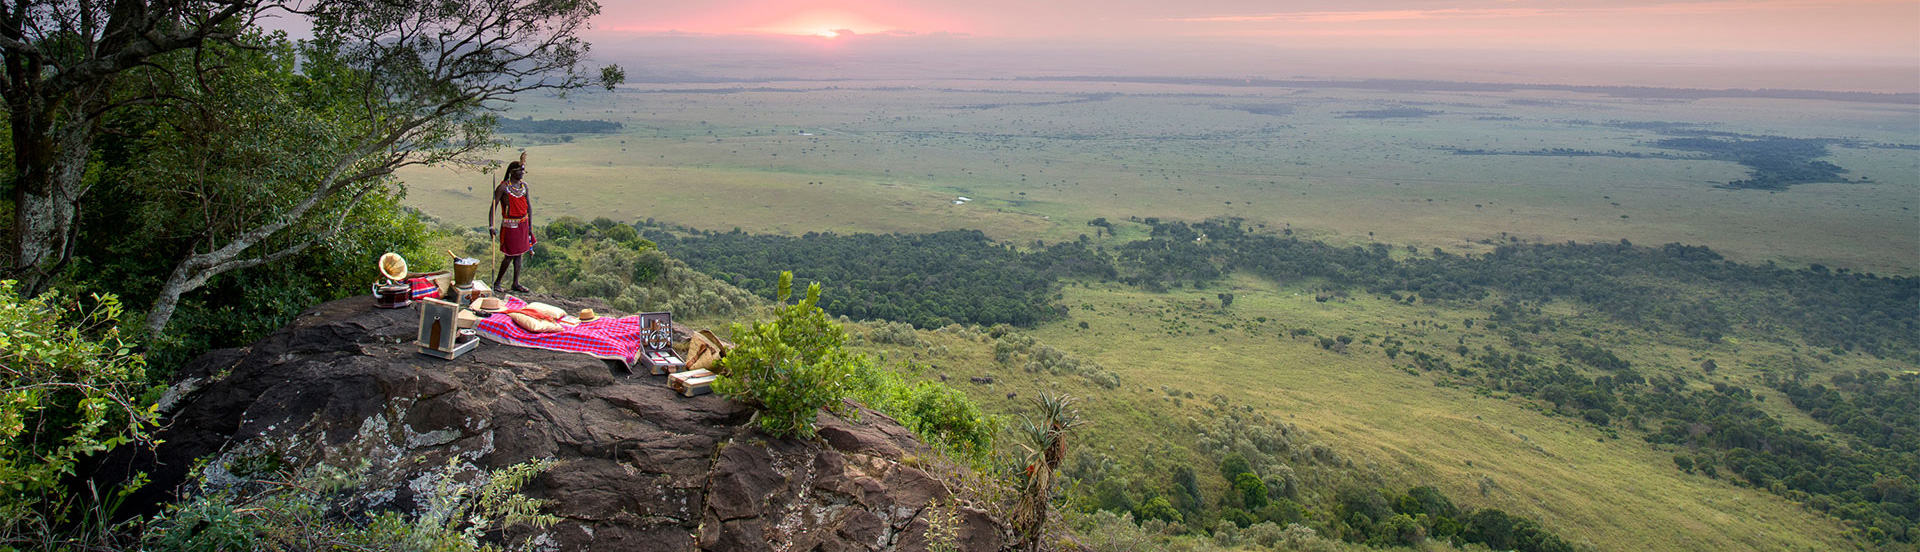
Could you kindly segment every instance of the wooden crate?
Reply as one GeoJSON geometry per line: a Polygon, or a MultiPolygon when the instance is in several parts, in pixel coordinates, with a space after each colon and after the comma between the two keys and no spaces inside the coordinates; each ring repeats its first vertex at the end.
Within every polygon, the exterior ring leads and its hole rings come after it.
{"type": "Polygon", "coordinates": [[[687,397],[691,397],[711,393],[711,383],[717,380],[718,375],[706,370],[692,370],[669,375],[669,387],[687,397]]]}

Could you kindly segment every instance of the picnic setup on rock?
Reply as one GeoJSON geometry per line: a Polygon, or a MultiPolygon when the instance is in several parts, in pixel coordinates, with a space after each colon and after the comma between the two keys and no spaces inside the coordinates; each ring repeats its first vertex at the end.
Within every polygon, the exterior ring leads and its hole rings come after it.
{"type": "Polygon", "coordinates": [[[484,339],[501,345],[577,353],[615,363],[631,373],[637,365],[652,375],[669,375],[669,386],[687,398],[711,392],[711,383],[718,378],[718,361],[733,345],[709,330],[693,330],[673,322],[670,311],[619,316],[602,315],[590,308],[570,312],[561,307],[508,294],[496,297],[486,283],[473,278],[477,260],[453,255],[454,270],[450,272],[410,273],[405,260],[393,252],[381,256],[378,269],[384,281],[374,286],[374,309],[417,308],[419,325],[415,345],[421,354],[452,361],[475,350],[484,339]]]}
{"type": "MultiPolygon", "coordinates": [[[[415,344],[421,354],[452,361],[478,348],[482,339],[503,345],[583,354],[615,363],[632,373],[637,363],[652,375],[669,375],[669,387],[687,397],[711,393],[711,384],[718,379],[718,361],[733,345],[708,330],[694,330],[674,324],[671,312],[642,313],[626,316],[603,316],[589,308],[570,313],[563,308],[505,293],[496,296],[493,287],[476,278],[480,260],[450,251],[452,271],[410,272],[408,262],[396,252],[381,254],[377,266],[381,279],[372,286],[375,309],[418,308],[419,326],[415,344]]],[[[489,205],[489,233],[503,258],[497,264],[496,283],[512,268],[512,282],[504,291],[530,293],[519,281],[522,256],[530,253],[537,240],[531,230],[530,201],[524,179],[527,160],[525,152],[509,166],[489,205]],[[495,230],[496,210],[502,215],[495,230]]]]}

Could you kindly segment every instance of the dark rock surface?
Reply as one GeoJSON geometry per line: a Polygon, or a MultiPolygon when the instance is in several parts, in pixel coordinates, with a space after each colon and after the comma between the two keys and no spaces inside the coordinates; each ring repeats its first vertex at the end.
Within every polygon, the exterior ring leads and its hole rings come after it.
{"type": "MultiPolygon", "coordinates": [[[[854,422],[823,413],[818,440],[774,439],[753,429],[750,409],[714,394],[686,399],[668,390],[664,377],[630,373],[593,357],[483,343],[478,350],[452,362],[420,355],[413,346],[418,310],[374,310],[371,299],[353,298],[321,305],[301,315],[293,325],[247,348],[212,352],[194,361],[164,403],[170,415],[162,446],[137,458],[117,457],[98,477],[134,470],[150,472],[154,480],[131,503],[152,505],[173,499],[169,493],[196,474],[218,482],[235,459],[271,453],[292,464],[369,465],[355,501],[373,508],[413,509],[414,490],[451,459],[470,470],[493,469],[544,457],[561,461],[525,489],[527,495],[552,501],[548,510],[564,520],[545,530],[518,528],[514,532],[561,550],[681,551],[686,550],[922,550],[931,504],[949,493],[938,480],[900,460],[924,447],[892,418],[867,410],[854,422]],[[191,473],[196,458],[214,458],[198,473],[191,473]]],[[[955,511],[963,550],[999,550],[1002,527],[980,511],[955,511]]],[[[605,305],[535,297],[565,307],[611,312],[605,305]]]]}

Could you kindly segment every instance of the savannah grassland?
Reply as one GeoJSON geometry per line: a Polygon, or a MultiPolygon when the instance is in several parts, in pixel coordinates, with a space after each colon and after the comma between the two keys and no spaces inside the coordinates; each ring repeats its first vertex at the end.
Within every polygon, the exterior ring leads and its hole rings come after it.
{"type": "MultiPolygon", "coordinates": [[[[1447,376],[1414,370],[1405,355],[1391,361],[1377,344],[1383,336],[1399,338],[1411,350],[1444,350],[1456,345],[1505,347],[1505,338],[1484,328],[1486,313],[1475,309],[1406,305],[1368,296],[1317,303],[1314,281],[1284,285],[1243,276],[1213,289],[1151,293],[1109,284],[1073,285],[1063,292],[1072,318],[1031,332],[1042,342],[1099,364],[1121,375],[1121,387],[1109,391],[1078,377],[1030,373],[994,362],[993,344],[945,332],[921,331],[924,346],[864,345],[867,350],[918,364],[923,377],[944,376],[995,413],[1011,417],[1030,411],[1026,399],[1042,388],[1085,398],[1084,408],[1095,422],[1076,439],[1076,446],[1129,463],[1153,455],[1162,467],[1185,463],[1206,474],[1212,458],[1193,446],[1193,436],[1216,411],[1209,399],[1224,396],[1234,407],[1251,406],[1305,430],[1295,447],[1325,444],[1393,486],[1433,484],[1464,505],[1500,508],[1539,519],[1571,541],[1601,550],[1849,550],[1839,524],[1772,494],[1673,468],[1672,455],[1681,449],[1649,445],[1624,427],[1614,436],[1573,416],[1551,415],[1521,397],[1446,385],[1447,376]],[[1313,337],[1284,337],[1291,328],[1313,329],[1319,336],[1349,335],[1356,340],[1343,354],[1318,348],[1313,337]],[[1216,293],[1238,296],[1231,308],[1221,309],[1216,293]],[[972,376],[993,376],[991,386],[966,383],[972,376]],[[1483,322],[1465,329],[1466,317],[1483,322]]],[[[1819,423],[1794,410],[1782,395],[1758,385],[1758,373],[1789,353],[1791,345],[1737,341],[1716,345],[1652,335],[1592,318],[1576,317],[1568,331],[1607,335],[1617,352],[1652,374],[1679,374],[1691,380],[1745,385],[1766,396],[1767,409],[1790,426],[1826,433],[1819,423]],[[1710,377],[1696,366],[1708,357],[1722,366],[1710,377]]],[[[1850,354],[1825,366],[1829,369],[1899,369],[1893,363],[1850,354]]],[[[1224,480],[1201,477],[1208,499],[1227,493],[1224,480]]]]}
{"type": "MultiPolygon", "coordinates": [[[[946,81],[919,83],[770,83],[759,89],[682,85],[523,99],[508,115],[544,119],[597,119],[624,123],[619,135],[508,136],[531,152],[537,217],[648,218],[706,229],[785,233],[816,231],[909,232],[972,227],[1011,241],[1073,239],[1092,218],[1237,216],[1339,242],[1380,241],[1471,252],[1476,241],[1508,234],[1535,241],[1617,241],[1706,244],[1737,260],[1826,265],[1885,274],[1914,274],[1920,261],[1920,153],[1906,149],[1833,147],[1827,159],[1873,182],[1800,185],[1779,193],[1714,187],[1746,176],[1747,168],[1725,161],[1620,158],[1453,155],[1452,148],[1518,151],[1552,148],[1654,152],[1655,131],[1600,126],[1612,122],[1682,122],[1717,131],[1900,144],[1920,143],[1920,115],[1914,106],[1795,100],[1719,99],[1689,101],[1637,100],[1567,92],[1425,93],[1010,81],[946,81]],[[1407,106],[1440,113],[1418,118],[1349,118],[1345,114],[1407,106]],[[966,205],[951,204],[956,195],[978,200],[966,205]]],[[[490,175],[425,168],[403,174],[413,206],[462,224],[482,225],[490,175]]]]}
{"type": "MultiPolygon", "coordinates": [[[[1828,160],[1872,181],[1803,185],[1779,192],[1715,188],[1748,172],[1733,162],[1603,157],[1463,156],[1446,149],[1651,151],[1656,132],[1585,123],[1669,121],[1726,132],[1908,144],[1920,142],[1920,121],[1914,106],[1786,100],[1647,101],[1568,93],[1393,93],[1352,90],[1225,89],[1195,86],[961,81],[929,83],[773,83],[758,91],[675,85],[524,100],[511,116],[624,122],[619,135],[509,136],[530,151],[536,217],[652,219],[704,229],[768,232],[912,232],[971,227],[1016,244],[1094,236],[1086,222],[1100,216],[1117,222],[1108,244],[1143,234],[1131,216],[1195,220],[1224,214],[1336,243],[1381,242],[1470,253],[1488,248],[1482,240],[1679,242],[1710,246],[1738,261],[1819,264],[1885,274],[1920,273],[1920,150],[1833,147],[1828,160]],[[1345,113],[1404,107],[1441,112],[1418,118],[1342,118],[1345,113]]],[[[1444,376],[1412,370],[1374,345],[1388,335],[1430,352],[1506,344],[1498,334],[1462,321],[1489,317],[1478,305],[1407,305],[1365,295],[1315,302],[1315,282],[1273,282],[1242,275],[1224,286],[1153,293],[1115,284],[1071,282],[1061,296],[1069,317],[1028,331],[1035,338],[1120,374],[1120,388],[1104,389],[1078,377],[1035,374],[995,363],[991,341],[922,330],[926,346],[861,346],[924,365],[923,378],[945,374],[996,414],[1020,413],[1034,390],[1053,387],[1081,397],[1092,420],[1075,445],[1132,463],[1148,453],[1210,472],[1210,457],[1193,448],[1193,421],[1207,416],[1213,394],[1288,422],[1399,488],[1432,483],[1465,505],[1497,507],[1537,518],[1568,539],[1601,550],[1823,550],[1851,548],[1839,524],[1772,494],[1674,468],[1674,449],[1652,446],[1625,428],[1615,438],[1576,418],[1552,414],[1521,398],[1445,385],[1444,376]],[[1293,327],[1356,338],[1345,354],[1323,350],[1306,337],[1285,337],[1293,327]],[[1221,292],[1236,294],[1231,308],[1220,308],[1221,292]],[[992,386],[966,383],[993,374],[992,386]]],[[[1804,344],[1735,335],[1719,344],[1627,328],[1564,304],[1546,307],[1650,374],[1682,374],[1699,386],[1718,381],[1752,388],[1784,423],[1819,433],[1828,431],[1758,381],[1785,358],[1818,353],[1804,344]],[[1709,357],[1722,368],[1709,377],[1698,366],[1709,357]]],[[[404,174],[411,206],[463,225],[482,225],[490,175],[427,168],[404,174]]],[[[1914,369],[1850,353],[1820,363],[1819,371],[1914,369]]],[[[1208,499],[1225,492],[1224,480],[1202,477],[1208,499]]]]}

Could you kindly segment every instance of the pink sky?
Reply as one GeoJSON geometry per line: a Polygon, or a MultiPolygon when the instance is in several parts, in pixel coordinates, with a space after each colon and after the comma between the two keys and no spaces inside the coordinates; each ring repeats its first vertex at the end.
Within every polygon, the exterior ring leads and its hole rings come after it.
{"type": "Polygon", "coordinates": [[[1644,55],[1674,52],[1717,54],[1767,53],[1920,60],[1920,0],[1306,0],[1285,2],[1244,0],[826,0],[809,1],[735,0],[603,0],[603,15],[595,20],[596,34],[625,35],[662,33],[823,35],[832,30],[851,30],[860,34],[952,33],[984,38],[1164,40],[1232,40],[1302,47],[1393,49],[1442,49],[1644,55]]]}

